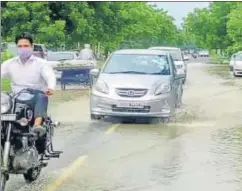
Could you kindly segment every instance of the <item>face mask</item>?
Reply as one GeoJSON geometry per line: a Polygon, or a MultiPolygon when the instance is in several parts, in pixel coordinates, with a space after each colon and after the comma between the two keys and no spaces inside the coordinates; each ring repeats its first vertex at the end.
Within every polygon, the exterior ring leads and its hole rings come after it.
{"type": "Polygon", "coordinates": [[[33,50],[29,48],[18,48],[18,53],[21,58],[25,59],[29,58],[32,54],[33,52],[33,50]]]}

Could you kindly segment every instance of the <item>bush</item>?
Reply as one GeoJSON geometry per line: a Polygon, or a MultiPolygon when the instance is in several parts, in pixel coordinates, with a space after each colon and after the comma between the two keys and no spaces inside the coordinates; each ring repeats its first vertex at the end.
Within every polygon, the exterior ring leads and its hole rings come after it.
{"type": "MultiPolygon", "coordinates": [[[[10,89],[10,80],[8,79],[5,79],[1,80],[1,90],[5,91],[9,91],[10,89]]],[[[14,56],[10,53],[6,51],[4,51],[1,53],[1,57],[2,61],[3,62],[13,57],[14,56]]]]}
{"type": "Polygon", "coordinates": [[[3,62],[13,57],[13,55],[7,51],[3,51],[1,54],[1,56],[2,62],[3,62]]]}
{"type": "Polygon", "coordinates": [[[213,64],[228,64],[229,62],[229,61],[228,57],[217,54],[212,52],[210,56],[210,62],[213,64]]]}

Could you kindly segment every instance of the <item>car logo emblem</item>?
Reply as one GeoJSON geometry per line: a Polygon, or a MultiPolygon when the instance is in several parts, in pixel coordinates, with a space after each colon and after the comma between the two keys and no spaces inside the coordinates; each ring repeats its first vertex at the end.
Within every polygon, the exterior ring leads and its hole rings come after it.
{"type": "Polygon", "coordinates": [[[130,90],[127,92],[128,96],[134,96],[134,92],[135,94],[134,90],[130,90]]]}

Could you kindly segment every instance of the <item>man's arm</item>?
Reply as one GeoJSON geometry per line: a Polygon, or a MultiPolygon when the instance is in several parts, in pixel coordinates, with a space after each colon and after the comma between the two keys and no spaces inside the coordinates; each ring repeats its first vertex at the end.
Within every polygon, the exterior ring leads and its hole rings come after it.
{"type": "Polygon", "coordinates": [[[46,82],[47,82],[48,88],[50,90],[54,90],[56,86],[56,76],[54,72],[53,68],[46,63],[44,63],[42,69],[42,75],[46,82]]]}
{"type": "Polygon", "coordinates": [[[9,66],[8,62],[3,62],[1,65],[1,79],[8,78],[9,77],[9,73],[8,64],[9,66]]]}

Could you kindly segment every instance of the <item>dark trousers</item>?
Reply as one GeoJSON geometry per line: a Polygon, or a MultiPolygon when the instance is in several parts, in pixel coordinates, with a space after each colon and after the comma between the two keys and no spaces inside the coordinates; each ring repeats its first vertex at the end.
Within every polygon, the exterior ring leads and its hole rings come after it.
{"type": "Polygon", "coordinates": [[[34,100],[34,116],[35,118],[39,117],[43,117],[46,116],[48,107],[48,98],[45,94],[41,93],[36,93],[33,102],[34,100]]]}

